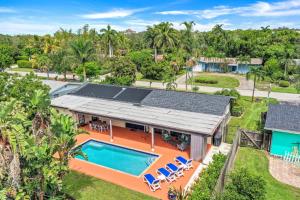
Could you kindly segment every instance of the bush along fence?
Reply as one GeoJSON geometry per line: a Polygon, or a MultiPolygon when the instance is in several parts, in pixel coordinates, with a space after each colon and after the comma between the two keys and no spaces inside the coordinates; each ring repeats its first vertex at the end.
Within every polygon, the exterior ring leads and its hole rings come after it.
{"type": "Polygon", "coordinates": [[[230,151],[228,155],[224,165],[223,168],[222,168],[217,181],[215,185],[214,191],[214,195],[217,195],[222,193],[224,189],[228,176],[230,172],[233,167],[234,162],[238,148],[240,144],[241,132],[241,130],[238,130],[235,137],[230,151]]]}
{"type": "Polygon", "coordinates": [[[211,197],[214,191],[219,176],[226,159],[226,156],[222,154],[216,154],[213,156],[213,160],[208,166],[201,174],[199,178],[196,180],[194,185],[192,186],[191,191],[188,198],[190,200],[207,200],[211,199],[211,197]]]}

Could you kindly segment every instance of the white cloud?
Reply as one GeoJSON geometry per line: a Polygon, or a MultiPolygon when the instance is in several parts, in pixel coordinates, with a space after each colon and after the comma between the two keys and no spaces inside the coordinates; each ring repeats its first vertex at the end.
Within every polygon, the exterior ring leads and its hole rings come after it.
{"type": "Polygon", "coordinates": [[[300,0],[288,0],[272,3],[264,2],[260,1],[253,4],[249,4],[248,6],[239,7],[217,6],[211,9],[201,10],[172,10],[168,11],[156,12],[156,14],[167,15],[194,15],[200,18],[210,19],[225,15],[236,14],[241,16],[245,16],[268,17],[291,16],[300,15],[300,0]]]}
{"type": "Polygon", "coordinates": [[[148,8],[142,8],[140,9],[114,9],[110,11],[106,12],[92,13],[88,14],[80,15],[82,18],[89,19],[101,19],[118,18],[122,18],[133,15],[133,14],[144,11],[148,8]]]}
{"type": "Polygon", "coordinates": [[[0,13],[15,13],[16,11],[16,10],[9,8],[4,7],[0,7],[0,13]]]}

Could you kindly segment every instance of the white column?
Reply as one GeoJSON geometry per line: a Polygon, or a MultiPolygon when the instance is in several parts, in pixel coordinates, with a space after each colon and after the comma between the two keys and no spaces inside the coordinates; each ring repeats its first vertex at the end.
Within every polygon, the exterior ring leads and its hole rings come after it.
{"type": "Polygon", "coordinates": [[[113,138],[112,125],[112,121],[110,119],[110,138],[111,142],[113,142],[113,138]]]}
{"type": "Polygon", "coordinates": [[[152,127],[150,127],[151,133],[151,150],[154,151],[154,128],[152,127]]]}

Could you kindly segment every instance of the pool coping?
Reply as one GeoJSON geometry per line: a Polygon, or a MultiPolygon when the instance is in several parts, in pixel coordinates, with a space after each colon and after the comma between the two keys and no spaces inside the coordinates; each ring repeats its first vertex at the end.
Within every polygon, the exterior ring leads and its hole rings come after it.
{"type": "Polygon", "coordinates": [[[157,153],[149,152],[142,150],[134,148],[124,146],[124,145],[115,144],[111,142],[106,142],[92,138],[90,138],[80,143],[79,144],[74,146],[72,149],[75,149],[84,144],[88,142],[93,140],[94,141],[111,145],[127,149],[137,151],[143,153],[154,155],[158,156],[157,157],[157,159],[148,166],[145,170],[140,173],[140,175],[135,175],[128,173],[124,172],[120,170],[115,169],[101,165],[84,160],[73,157],[73,159],[97,166],[98,166],[114,171],[131,176],[136,178],[140,178],[143,174],[159,160],[162,155],[157,153]]]}

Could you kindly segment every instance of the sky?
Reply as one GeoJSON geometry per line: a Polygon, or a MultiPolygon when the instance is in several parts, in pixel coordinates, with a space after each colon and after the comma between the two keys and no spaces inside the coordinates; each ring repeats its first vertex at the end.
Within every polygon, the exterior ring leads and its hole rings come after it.
{"type": "Polygon", "coordinates": [[[149,26],[165,21],[173,22],[174,28],[183,29],[182,21],[193,21],[196,23],[195,30],[203,31],[207,31],[217,24],[223,24],[224,29],[257,29],[263,26],[269,26],[273,28],[281,27],[300,28],[300,0],[262,0],[258,1],[254,0],[174,0],[170,1],[162,0],[50,0],[0,0],[0,33],[5,34],[36,34],[40,35],[47,34],[52,34],[60,28],[76,30],[85,24],[89,24],[92,28],[99,30],[109,24],[115,29],[121,31],[129,28],[136,31],[143,31],[149,26]]]}

